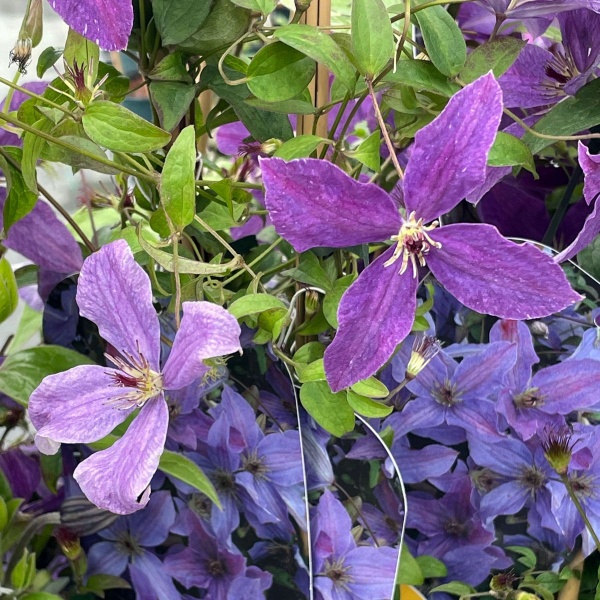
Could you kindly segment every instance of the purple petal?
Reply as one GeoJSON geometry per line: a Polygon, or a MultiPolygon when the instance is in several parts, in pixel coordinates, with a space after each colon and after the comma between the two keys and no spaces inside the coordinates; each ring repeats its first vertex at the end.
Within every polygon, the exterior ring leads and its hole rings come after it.
{"type": "Polygon", "coordinates": [[[49,0],[50,6],[59,14],[66,24],[82,36],[95,42],[104,50],[124,50],[127,46],[133,23],[133,8],[131,0],[49,0]]]}
{"type": "Polygon", "coordinates": [[[446,107],[436,119],[416,134],[404,181],[404,195],[408,213],[416,211],[418,217],[428,222],[449,211],[470,192],[485,181],[487,156],[495,138],[502,113],[502,93],[491,72],[467,86],[452,97],[446,107]]]}
{"type": "Polygon", "coordinates": [[[578,159],[585,176],[584,183],[584,198],[589,205],[600,192],[600,155],[594,154],[590,154],[589,149],[580,141],[578,145],[578,159]]]}
{"type": "Polygon", "coordinates": [[[478,224],[457,224],[445,226],[430,233],[433,240],[442,244],[442,249],[432,247],[426,261],[432,272],[447,290],[468,307],[482,314],[489,314],[510,319],[527,319],[543,317],[558,311],[581,299],[580,295],[572,290],[562,270],[547,256],[529,244],[518,245],[503,238],[493,226],[478,224]]]}
{"type": "Polygon", "coordinates": [[[385,191],[373,184],[364,184],[353,179],[338,167],[330,162],[314,159],[300,159],[287,162],[277,158],[260,159],[265,189],[265,203],[277,232],[300,252],[317,246],[334,247],[343,247],[385,240],[399,232],[401,221],[397,205],[385,191]]]}
{"type": "Polygon", "coordinates": [[[319,570],[325,559],[335,559],[343,556],[356,547],[356,543],[351,533],[352,521],[343,505],[330,491],[326,490],[321,497],[311,521],[315,559],[318,563],[314,566],[319,570]]]}
{"type": "Polygon", "coordinates": [[[155,372],[159,372],[160,340],[160,327],[158,318],[152,304],[152,293],[150,281],[143,269],[135,261],[129,246],[125,240],[118,240],[105,246],[85,260],[79,280],[76,299],[81,315],[91,320],[98,326],[100,335],[120,352],[137,358],[140,351],[155,372]]]}
{"type": "Polygon", "coordinates": [[[458,452],[450,448],[435,444],[433,444],[417,450],[401,447],[393,447],[393,454],[400,468],[402,477],[406,483],[414,483],[421,482],[432,477],[439,477],[449,472],[455,462],[458,452]]]}
{"type": "Polygon", "coordinates": [[[122,575],[127,567],[128,561],[128,556],[120,546],[112,542],[103,541],[93,545],[89,550],[87,555],[88,561],[88,574],[107,574],[117,576],[122,575]]]}
{"type": "Polygon", "coordinates": [[[600,15],[585,9],[579,9],[560,14],[558,18],[562,35],[562,42],[567,54],[573,60],[578,72],[584,74],[597,65],[600,53],[600,15]]]}
{"type": "Polygon", "coordinates": [[[517,481],[511,481],[506,483],[502,484],[490,491],[482,498],[480,506],[481,515],[484,521],[488,521],[499,515],[514,515],[522,509],[526,502],[530,493],[526,487],[517,481]]]}
{"type": "Polygon", "coordinates": [[[147,551],[141,551],[143,552],[133,558],[129,570],[131,577],[133,586],[136,592],[136,598],[146,600],[181,600],[182,596],[177,590],[171,577],[165,572],[163,564],[159,558],[147,551]]]}
{"type": "Polygon", "coordinates": [[[29,405],[29,416],[37,430],[36,443],[42,453],[53,453],[57,451],[59,443],[86,443],[96,441],[106,436],[130,414],[130,410],[120,410],[111,406],[110,401],[123,395],[123,388],[116,386],[115,381],[111,374],[117,371],[96,365],[82,365],[61,373],[47,376],[31,395],[29,405]]]}
{"type": "MultiPolygon", "coordinates": [[[[5,246],[21,254],[42,268],[59,273],[71,274],[80,270],[82,263],[81,249],[67,228],[57,217],[52,209],[44,201],[38,201],[30,213],[15,223],[9,230],[7,238],[2,242],[5,246]],[[44,232],[39,235],[32,235],[32,232],[44,232]]],[[[2,214],[7,191],[3,188],[0,192],[0,230],[3,226],[2,214]]]]}
{"type": "Polygon", "coordinates": [[[570,259],[593,242],[600,231],[600,214],[599,209],[600,205],[597,200],[594,204],[592,213],[586,219],[582,229],[573,242],[561,252],[554,257],[555,263],[560,263],[570,259]]]}
{"type": "Polygon", "coordinates": [[[147,504],[150,495],[149,484],[158,467],[159,460],[163,450],[168,426],[168,407],[161,394],[146,403],[123,436],[109,448],[94,454],[79,464],[74,473],[74,477],[86,496],[97,506],[118,514],[129,514],[142,508],[147,504]]]}
{"type": "Polygon", "coordinates": [[[241,331],[236,319],[222,307],[208,302],[183,302],[183,316],[180,327],[176,335],[171,351],[164,368],[164,383],[165,389],[180,389],[190,384],[206,373],[209,369],[203,360],[233,353],[241,349],[239,338],[241,331]]]}
{"type": "Polygon", "coordinates": [[[345,293],[341,300],[338,313],[339,329],[332,343],[325,352],[325,370],[330,387],[334,392],[345,388],[375,373],[390,357],[399,343],[410,333],[416,308],[416,294],[417,280],[413,277],[410,269],[400,276],[396,262],[388,267],[383,265],[394,253],[393,246],[367,267],[345,293]]]}
{"type": "Polygon", "coordinates": [[[387,600],[393,596],[397,562],[399,550],[387,547],[376,548],[363,546],[356,548],[348,553],[343,564],[349,567],[349,574],[352,580],[349,586],[352,592],[351,598],[358,600],[387,600]]]}
{"type": "Polygon", "coordinates": [[[554,55],[547,50],[533,44],[529,44],[524,47],[513,65],[499,78],[498,82],[502,89],[504,104],[507,108],[519,107],[524,109],[542,106],[555,103],[566,95],[562,88],[545,73],[554,60],[554,55]]]}
{"type": "Polygon", "coordinates": [[[572,360],[547,367],[539,371],[532,379],[531,386],[539,389],[544,401],[539,407],[541,411],[551,414],[567,414],[573,411],[583,409],[599,404],[598,391],[600,387],[600,362],[590,359],[572,360]]]}
{"type": "Polygon", "coordinates": [[[226,124],[219,127],[216,131],[215,138],[218,151],[225,155],[235,157],[239,154],[240,148],[243,144],[245,139],[252,135],[240,120],[235,122],[226,124]]]}
{"type": "Polygon", "coordinates": [[[145,509],[134,514],[127,518],[131,537],[136,540],[138,544],[152,548],[160,545],[167,539],[170,529],[174,523],[176,515],[172,497],[170,491],[158,491],[152,495],[145,509]]]}

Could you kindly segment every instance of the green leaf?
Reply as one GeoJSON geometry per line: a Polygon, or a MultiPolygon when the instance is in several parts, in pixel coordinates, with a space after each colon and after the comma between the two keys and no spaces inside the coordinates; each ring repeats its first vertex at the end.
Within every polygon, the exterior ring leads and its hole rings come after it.
{"type": "Polygon", "coordinates": [[[232,0],[234,4],[238,6],[262,13],[263,15],[267,15],[271,13],[276,7],[278,3],[278,0],[232,0]]]}
{"type": "Polygon", "coordinates": [[[63,50],[55,48],[51,46],[43,50],[38,59],[36,70],[37,78],[42,79],[47,70],[51,68],[63,54],[63,50]]]}
{"type": "Polygon", "coordinates": [[[523,557],[518,560],[528,568],[533,569],[537,563],[537,559],[535,554],[532,549],[527,547],[521,546],[509,546],[504,549],[519,555],[523,557]]]}
{"type": "Polygon", "coordinates": [[[462,88],[459,85],[452,82],[435,67],[431,62],[423,60],[402,60],[398,62],[396,71],[388,73],[383,80],[395,83],[400,83],[411,87],[418,91],[429,91],[449,98],[462,88]]]}
{"type": "MultiPolygon", "coordinates": [[[[539,133],[550,135],[572,135],[594,126],[600,123],[600,79],[595,79],[580,89],[574,97],[569,97],[557,104],[543,117],[537,122],[533,129],[539,133]]],[[[553,143],[553,139],[544,139],[527,132],[521,140],[529,147],[532,153],[536,154],[553,143]]]]}
{"type": "Polygon", "coordinates": [[[248,80],[247,84],[250,91],[257,97],[267,101],[273,102],[289,100],[300,94],[308,85],[314,76],[316,66],[314,61],[301,52],[281,42],[274,42],[263,47],[254,57],[248,67],[247,74],[248,80]]]}
{"type": "Polygon", "coordinates": [[[46,376],[64,371],[79,365],[94,364],[89,358],[72,350],[57,346],[47,345],[23,350],[7,357],[0,367],[0,391],[26,407],[31,394],[46,376]]]}
{"type": "Polygon", "coordinates": [[[329,324],[336,329],[338,328],[337,310],[342,296],[357,277],[354,275],[347,275],[335,281],[332,291],[327,293],[323,302],[323,312],[329,324]]]}
{"type": "Polygon", "coordinates": [[[454,77],[460,72],[464,65],[467,57],[465,40],[459,27],[450,14],[442,6],[432,6],[415,14],[421,31],[427,52],[432,62],[440,72],[449,77],[454,77]]]}
{"type": "Polygon", "coordinates": [[[157,113],[162,128],[167,131],[172,131],[181,121],[188,110],[190,105],[196,96],[196,87],[192,84],[178,82],[154,81],[149,84],[149,92],[152,103],[157,113]]]}
{"type": "MultiPolygon", "coordinates": [[[[239,259],[235,257],[232,261],[222,264],[204,263],[184,258],[180,256],[178,259],[178,271],[180,274],[213,275],[224,274],[239,265],[239,259]]],[[[173,255],[153,247],[143,236],[141,226],[138,224],[137,234],[139,242],[144,251],[156,261],[161,266],[169,272],[174,272],[175,268],[173,255]]]]}
{"type": "MultiPolygon", "coordinates": [[[[115,175],[120,172],[118,169],[108,166],[78,152],[53,144],[47,144],[42,151],[41,159],[52,162],[59,162],[67,165],[77,170],[82,169],[90,169],[100,173],[111,175],[115,175]]],[[[97,144],[86,138],[73,135],[67,135],[57,138],[77,148],[92,154],[106,158],[106,153],[97,144]]]]}
{"type": "Polygon", "coordinates": [[[320,358],[323,358],[325,349],[322,343],[314,341],[305,344],[298,349],[292,357],[294,362],[299,363],[310,363],[320,358]]]}
{"type": "Polygon", "coordinates": [[[308,100],[310,93],[306,88],[300,95],[290,100],[279,102],[268,102],[259,98],[254,97],[250,97],[244,100],[244,104],[261,110],[285,115],[298,114],[314,114],[316,109],[312,102],[308,100]]]}
{"type": "Polygon", "coordinates": [[[21,557],[10,574],[11,583],[14,588],[20,590],[29,587],[35,575],[35,553],[30,553],[26,548],[21,557]]]}
{"type": "Polygon", "coordinates": [[[184,83],[192,83],[193,81],[189,72],[187,71],[185,57],[183,53],[179,51],[169,54],[156,65],[148,75],[148,78],[154,81],[166,81],[184,83]]]}
{"type": "MultiPolygon", "coordinates": [[[[186,39],[176,44],[179,48],[195,55],[204,55],[214,52],[219,49],[223,50],[232,43],[240,38],[248,29],[251,19],[251,11],[237,6],[229,0],[215,0],[209,14],[200,27],[186,39]]],[[[194,6],[198,5],[196,0],[194,6]]]]}
{"type": "Polygon", "coordinates": [[[510,134],[502,132],[498,132],[488,157],[488,165],[493,167],[510,166],[522,166],[537,177],[537,173],[533,156],[529,148],[518,138],[510,134]]]}
{"type": "Polygon", "coordinates": [[[326,381],[311,381],[303,385],[300,390],[300,399],[307,412],[325,429],[333,435],[340,437],[354,429],[355,421],[354,413],[347,400],[345,392],[332,393],[326,381]]]}
{"type": "Polygon", "coordinates": [[[424,582],[424,578],[417,560],[412,556],[407,547],[403,544],[402,549],[397,583],[411,585],[420,585],[424,582]]]}
{"type": "Polygon", "coordinates": [[[289,161],[294,159],[307,157],[322,143],[327,140],[318,136],[308,134],[306,135],[301,135],[284,142],[276,151],[273,156],[289,161]]]}
{"type": "Polygon", "coordinates": [[[354,150],[346,152],[347,156],[357,160],[373,171],[378,172],[380,168],[380,133],[378,129],[371,134],[354,150]]]}
{"type": "Polygon", "coordinates": [[[387,406],[368,397],[356,393],[351,390],[348,390],[347,395],[347,401],[354,411],[368,418],[383,418],[389,415],[393,411],[393,407],[387,406]]]}
{"type": "Polygon", "coordinates": [[[98,77],[101,79],[106,78],[101,88],[108,95],[108,99],[118,103],[122,102],[129,91],[130,85],[130,79],[119,72],[114,66],[101,62],[98,64],[98,77]]]}
{"type": "Polygon", "coordinates": [[[447,569],[443,562],[432,556],[422,555],[415,558],[425,579],[432,578],[439,578],[447,576],[447,569]]]}
{"type": "Polygon", "coordinates": [[[4,530],[8,523],[8,511],[6,503],[3,497],[0,495],[0,535],[4,530]]]}
{"type": "Polygon", "coordinates": [[[53,455],[40,454],[40,464],[42,472],[42,475],[44,482],[48,488],[53,494],[57,494],[57,485],[58,479],[63,475],[63,470],[62,453],[59,452],[53,455]]]}
{"type": "Polygon", "coordinates": [[[250,294],[242,297],[236,300],[229,306],[228,310],[235,318],[239,319],[251,315],[275,308],[287,308],[283,302],[274,296],[263,293],[257,294],[250,294]]]}
{"type": "MultiPolygon", "coordinates": [[[[0,160],[0,164],[4,172],[6,178],[8,190],[3,211],[4,229],[6,234],[11,226],[31,212],[36,203],[38,198],[37,194],[30,191],[25,183],[21,170],[13,167],[8,161],[0,160]]],[[[23,157],[21,148],[5,147],[4,150],[20,164],[23,157]]]]}
{"type": "Polygon", "coordinates": [[[438,586],[430,590],[430,593],[437,592],[445,592],[453,595],[460,596],[467,596],[476,592],[474,588],[467,584],[462,583],[457,581],[454,581],[438,586]]]}
{"type": "Polygon", "coordinates": [[[24,596],[20,597],[20,600],[64,600],[61,596],[46,592],[33,592],[27,594],[24,596]]]}
{"type": "Polygon", "coordinates": [[[85,38],[69,27],[69,29],[63,55],[65,61],[72,69],[77,65],[80,69],[84,64],[86,68],[86,75],[94,84],[97,76],[100,53],[98,45],[92,41],[85,38]]]}
{"type": "Polygon", "coordinates": [[[356,83],[356,72],[346,55],[329,34],[310,25],[296,24],[291,24],[280,28],[275,32],[274,37],[308,56],[317,62],[326,66],[349,91],[353,91],[356,83]]]}
{"type": "Polygon", "coordinates": [[[4,322],[16,309],[18,302],[18,289],[15,277],[10,263],[5,257],[0,260],[0,323],[4,322]]]}
{"type": "Polygon", "coordinates": [[[181,232],[194,218],[196,193],[195,188],[196,145],[194,126],[190,125],[181,131],[166,156],[161,176],[160,195],[164,209],[176,231],[181,232]]]}
{"type": "Polygon", "coordinates": [[[390,18],[382,0],[353,0],[351,14],[351,30],[352,54],[361,73],[373,79],[382,71],[394,54],[394,40],[390,18]]]}
{"type": "Polygon", "coordinates": [[[203,493],[217,505],[221,510],[222,506],[216,491],[212,483],[200,468],[200,467],[188,458],[178,453],[165,450],[160,458],[159,467],[163,472],[184,482],[203,493]]]}
{"type": "Polygon", "coordinates": [[[298,266],[291,269],[285,270],[282,274],[299,282],[322,288],[326,291],[332,290],[333,283],[331,278],[328,273],[324,270],[318,258],[310,250],[301,254],[298,266]]]}
{"type": "Polygon", "coordinates": [[[135,153],[152,151],[164,147],[171,139],[171,135],[165,131],[155,126],[124,107],[109,101],[96,101],[86,107],[82,118],[83,128],[92,141],[110,150],[135,153]]]}
{"type": "Polygon", "coordinates": [[[85,590],[93,591],[101,591],[109,589],[132,589],[128,582],[121,578],[113,575],[101,574],[96,574],[88,577],[86,583],[85,590]]]}
{"type": "MultiPolygon", "coordinates": [[[[38,196],[38,191],[36,173],[37,162],[41,155],[42,149],[48,142],[39,136],[29,132],[25,132],[23,136],[23,157],[21,163],[21,171],[23,180],[29,191],[38,196]]],[[[35,122],[33,126],[36,130],[49,133],[53,125],[51,121],[45,117],[35,122]]]]}
{"type": "Polygon", "coordinates": [[[371,398],[386,398],[389,394],[389,389],[380,381],[373,376],[358,382],[351,386],[351,390],[358,394],[371,398]]]}
{"type": "Polygon", "coordinates": [[[173,45],[184,41],[197,31],[207,18],[211,8],[212,2],[207,0],[200,2],[196,0],[152,0],[152,8],[156,26],[161,36],[163,45],[173,45]]]}
{"type": "Polygon", "coordinates": [[[298,378],[301,383],[305,383],[311,381],[324,381],[326,378],[324,368],[324,363],[322,358],[320,358],[301,368],[297,368],[298,378]]]}
{"type": "Polygon", "coordinates": [[[582,268],[596,278],[600,278],[600,236],[597,236],[592,243],[582,250],[577,255],[577,262],[582,268]]]}
{"type": "Polygon", "coordinates": [[[521,50],[525,46],[526,42],[512,37],[500,37],[477,47],[469,54],[464,65],[459,74],[459,78],[467,84],[472,82],[492,70],[495,77],[498,78],[507,71],[517,58],[521,50]]]}

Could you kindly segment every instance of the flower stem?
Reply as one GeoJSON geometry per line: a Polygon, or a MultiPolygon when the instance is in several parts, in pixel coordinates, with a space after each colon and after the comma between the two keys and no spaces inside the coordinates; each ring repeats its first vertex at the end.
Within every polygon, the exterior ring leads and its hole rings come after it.
{"type": "MultiPolygon", "coordinates": [[[[278,237],[271,245],[249,263],[246,265],[250,268],[252,267],[260,261],[266,256],[282,242],[284,238],[278,237]]],[[[236,279],[242,274],[242,270],[240,270],[222,283],[224,287],[236,279]]]]}
{"type": "Polygon", "coordinates": [[[175,281],[175,326],[178,331],[180,324],[181,300],[181,283],[179,274],[178,253],[179,236],[176,232],[172,237],[173,251],[173,270],[175,281]]]}
{"type": "Polygon", "coordinates": [[[369,93],[372,99],[375,112],[379,125],[381,131],[389,151],[392,162],[401,180],[404,178],[404,174],[402,168],[401,168],[396,155],[396,151],[389,136],[383,117],[380,110],[374,90],[372,81],[370,78],[366,78],[366,82],[368,87],[369,93]]]}
{"type": "Polygon", "coordinates": [[[600,540],[586,515],[585,511],[572,487],[572,486],[567,474],[559,474],[562,482],[564,484],[569,496],[583,520],[586,527],[593,540],[598,551],[600,552],[600,540]]]}

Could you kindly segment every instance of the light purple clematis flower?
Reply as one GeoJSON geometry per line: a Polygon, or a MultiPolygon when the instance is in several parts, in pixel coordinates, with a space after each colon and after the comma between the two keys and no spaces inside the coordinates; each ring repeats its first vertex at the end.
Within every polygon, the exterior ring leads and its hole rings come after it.
{"type": "Polygon", "coordinates": [[[204,360],[238,351],[240,330],[236,320],[221,307],[205,302],[184,302],[181,324],[168,359],[161,371],[160,364],[160,329],[158,317],[152,305],[152,292],[149,278],[136,262],[126,241],[118,240],[104,247],[84,262],[79,280],[77,297],[80,313],[98,325],[100,334],[119,354],[110,358],[117,368],[85,365],[45,378],[30,397],[29,412],[31,420],[37,429],[36,444],[43,453],[54,454],[62,443],[90,443],[105,437],[137,409],[141,409],[123,436],[108,449],[93,454],[75,469],[74,476],[86,496],[99,507],[120,514],[132,513],[146,505],[150,494],[149,485],[163,450],[169,422],[168,408],[163,391],[181,389],[210,371],[204,360]]]}
{"type": "Polygon", "coordinates": [[[49,0],[50,5],[71,28],[84,37],[95,42],[104,50],[121,50],[126,49],[133,24],[133,6],[131,0],[49,0]]]}
{"type": "Polygon", "coordinates": [[[478,4],[495,14],[499,18],[519,19],[551,15],[580,8],[589,8],[600,13],[600,0],[477,0],[478,4]]]}
{"type": "Polygon", "coordinates": [[[261,160],[267,205],[277,232],[301,252],[314,247],[345,247],[391,239],[394,244],[363,271],[342,298],[338,313],[339,327],[336,337],[325,353],[325,371],[332,390],[338,391],[373,374],[390,358],[396,347],[410,332],[415,314],[419,266],[427,266],[442,285],[466,306],[481,313],[516,319],[536,318],[555,312],[581,299],[570,287],[563,273],[552,260],[530,245],[518,245],[503,238],[493,226],[478,224],[453,224],[440,227],[437,218],[450,210],[485,179],[487,154],[496,135],[502,111],[501,91],[491,72],[464,88],[453,97],[439,117],[416,134],[403,185],[406,217],[401,216],[397,203],[378,186],[357,182],[332,163],[314,159],[300,159],[287,163],[275,158],[261,160]]]}

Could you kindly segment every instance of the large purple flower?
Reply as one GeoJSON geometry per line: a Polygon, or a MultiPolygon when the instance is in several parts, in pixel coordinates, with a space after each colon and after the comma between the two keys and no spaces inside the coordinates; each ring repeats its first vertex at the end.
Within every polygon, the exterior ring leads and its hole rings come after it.
{"type": "Polygon", "coordinates": [[[579,8],[589,8],[600,13],[600,0],[477,0],[478,3],[501,19],[519,19],[551,15],[553,16],[558,13],[579,8]]]}
{"type": "Polygon", "coordinates": [[[31,396],[29,410],[32,422],[37,429],[36,444],[43,453],[54,454],[62,443],[90,443],[103,438],[137,409],[141,409],[124,435],[108,449],[93,454],[75,469],[74,476],[86,496],[99,507],[121,514],[128,514],[145,506],[149,498],[149,482],[156,470],[164,446],[169,420],[164,390],[180,390],[210,370],[203,360],[239,351],[239,327],[235,319],[221,307],[205,302],[183,302],[183,318],[164,368],[160,369],[160,328],[158,318],[152,304],[152,292],[149,278],[135,261],[127,243],[120,240],[104,247],[84,261],[79,281],[77,300],[81,314],[98,325],[100,334],[119,354],[110,358],[117,368],[83,365],[45,378],[31,396]]]}
{"type": "Polygon", "coordinates": [[[300,159],[288,163],[274,158],[261,160],[267,205],[276,230],[300,252],[316,246],[345,247],[390,239],[395,243],[365,270],[343,296],[338,312],[339,330],[325,354],[325,370],[332,390],[337,391],[371,375],[384,364],[411,330],[415,313],[419,266],[427,266],[446,289],[468,307],[479,312],[514,319],[536,318],[553,313],[581,298],[570,287],[562,271],[546,256],[530,245],[518,245],[504,239],[493,226],[478,224],[455,224],[438,227],[437,217],[449,211],[484,180],[488,152],[494,140],[502,111],[501,90],[491,73],[456,93],[438,118],[417,133],[403,184],[406,217],[401,216],[397,203],[378,186],[357,182],[333,164],[315,159],[300,159]]]}

